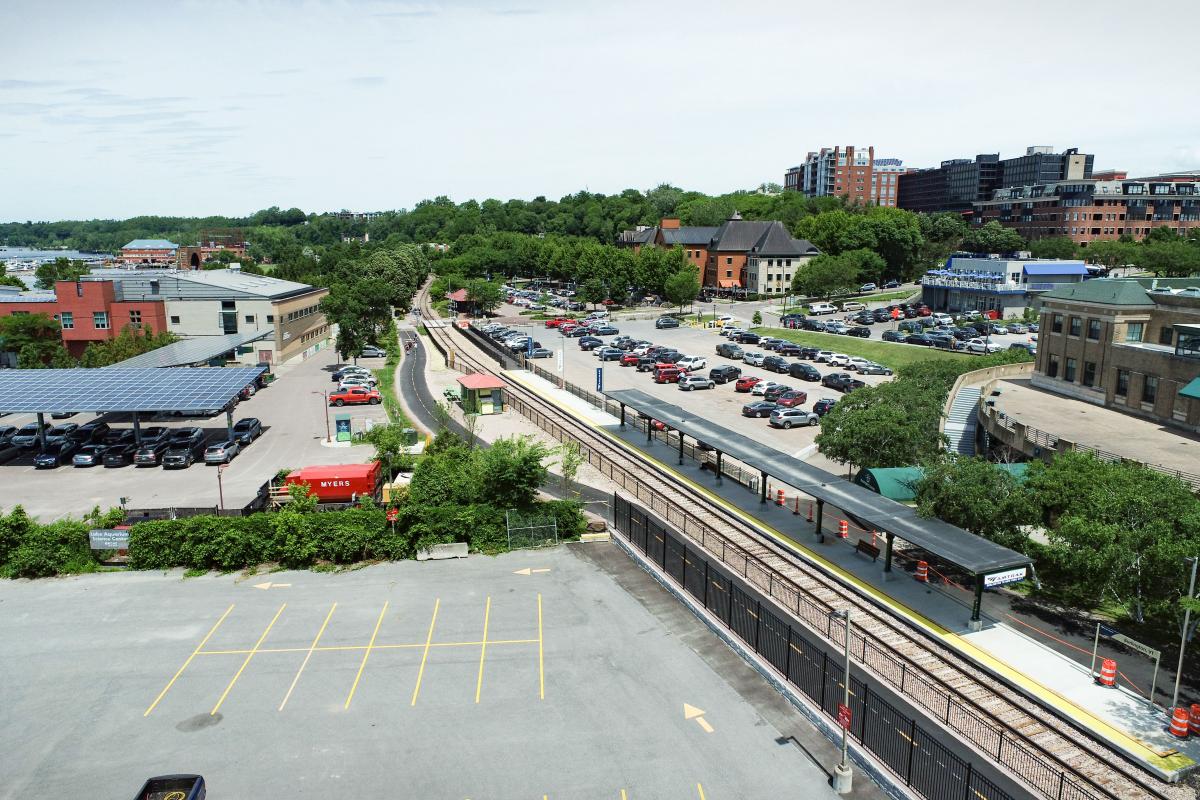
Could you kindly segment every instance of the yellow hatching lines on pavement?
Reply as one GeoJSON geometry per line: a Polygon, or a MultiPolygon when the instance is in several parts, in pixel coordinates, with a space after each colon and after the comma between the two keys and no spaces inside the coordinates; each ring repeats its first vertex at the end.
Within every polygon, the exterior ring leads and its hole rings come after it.
{"type": "Polygon", "coordinates": [[[698,782],[696,786],[699,798],[699,800],[706,800],[704,791],[702,785],[698,782]]]}
{"type": "Polygon", "coordinates": [[[475,696],[475,703],[479,704],[480,700],[487,644],[487,636],[490,617],[491,598],[488,596],[486,601],[485,612],[485,616],[478,675],[475,696]]]}
{"type": "Polygon", "coordinates": [[[148,716],[159,703],[196,656],[232,611],[235,604],[230,604],[229,606],[204,637],[148,708],[142,716],[148,716]]]}
{"type": "Polygon", "coordinates": [[[347,697],[344,705],[344,709],[348,710],[361,678],[372,649],[388,607],[390,602],[386,601],[381,611],[369,642],[364,652],[356,677],[347,697]]]}
{"type": "Polygon", "coordinates": [[[303,661],[300,666],[279,707],[278,710],[282,711],[291,695],[320,640],[337,606],[336,601],[332,605],[326,617],[308,650],[303,661]]]}
{"type": "MultiPolygon", "coordinates": [[[[424,642],[411,643],[379,644],[372,645],[371,650],[408,649],[423,649],[427,646],[424,642]]],[[[432,648],[479,647],[484,643],[481,639],[474,641],[450,642],[431,642],[428,646],[432,648]]],[[[323,645],[311,649],[315,652],[332,651],[358,651],[367,649],[369,645],[323,645]]],[[[308,653],[310,647],[282,647],[280,648],[260,648],[254,652],[258,655],[277,653],[308,653]]],[[[487,646],[502,645],[536,644],[540,641],[536,638],[529,639],[487,640],[487,646]]],[[[243,655],[252,651],[249,649],[232,649],[230,650],[212,650],[200,651],[195,655],[243,655]]]]}
{"type": "Polygon", "coordinates": [[[237,671],[214,706],[210,714],[215,716],[226,698],[241,675],[254,656],[285,608],[287,604],[283,603],[280,607],[257,641],[252,650],[248,653],[237,671]]]}
{"type": "Polygon", "coordinates": [[[437,616],[440,605],[440,598],[436,598],[435,603],[429,627],[416,682],[412,696],[410,705],[415,707],[421,685],[430,648],[437,616]]]}

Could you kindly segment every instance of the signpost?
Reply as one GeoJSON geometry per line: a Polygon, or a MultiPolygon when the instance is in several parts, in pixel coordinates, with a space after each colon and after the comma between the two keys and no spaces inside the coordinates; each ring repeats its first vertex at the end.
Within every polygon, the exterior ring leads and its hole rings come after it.
{"type": "Polygon", "coordinates": [[[343,442],[348,442],[352,440],[351,418],[349,414],[340,414],[335,416],[335,435],[336,441],[343,442]]]}
{"type": "Polygon", "coordinates": [[[837,716],[839,726],[845,730],[849,730],[851,726],[852,714],[851,709],[845,704],[839,703],[837,716]]]}
{"type": "Polygon", "coordinates": [[[596,393],[603,393],[603,367],[596,367],[596,393]]]}
{"type": "Polygon", "coordinates": [[[1023,581],[1027,576],[1027,570],[1026,566],[1002,572],[988,574],[984,576],[984,584],[985,588],[992,588],[1008,584],[1023,581]]]}
{"type": "Polygon", "coordinates": [[[1101,623],[1097,623],[1094,641],[1090,673],[1095,676],[1095,663],[1097,659],[1099,639],[1102,635],[1154,660],[1154,668],[1149,696],[1149,701],[1153,706],[1161,655],[1160,651],[1120,633],[1114,629],[1101,623]]]}

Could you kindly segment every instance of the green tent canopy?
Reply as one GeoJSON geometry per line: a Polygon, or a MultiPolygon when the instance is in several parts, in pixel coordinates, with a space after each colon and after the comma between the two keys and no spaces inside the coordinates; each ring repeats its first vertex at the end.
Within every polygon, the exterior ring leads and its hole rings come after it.
{"type": "MultiPolygon", "coordinates": [[[[915,488],[923,477],[923,469],[919,467],[905,467],[903,468],[873,468],[860,470],[854,482],[892,500],[909,503],[915,501],[915,488]]],[[[1019,481],[1023,480],[1027,471],[1028,465],[1024,463],[995,464],[995,466],[1008,472],[1019,481]]],[[[1199,379],[1194,383],[1200,383],[1199,379]]]]}

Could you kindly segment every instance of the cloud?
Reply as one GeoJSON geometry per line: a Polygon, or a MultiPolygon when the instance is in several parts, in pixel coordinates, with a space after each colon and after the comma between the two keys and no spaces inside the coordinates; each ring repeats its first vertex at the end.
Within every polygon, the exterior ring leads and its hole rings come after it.
{"type": "Polygon", "coordinates": [[[376,86],[380,86],[386,83],[388,79],[384,76],[372,75],[366,76],[358,76],[346,79],[346,82],[358,86],[369,87],[376,86]]]}
{"type": "Polygon", "coordinates": [[[493,16],[531,16],[540,14],[540,10],[527,8],[510,8],[508,9],[497,9],[490,12],[493,16]]]}
{"type": "Polygon", "coordinates": [[[64,82],[57,80],[32,80],[10,79],[2,79],[0,82],[0,90],[12,90],[29,89],[46,88],[60,85],[64,82]]]}
{"type": "Polygon", "coordinates": [[[415,9],[413,10],[405,10],[381,12],[372,13],[372,16],[376,18],[423,18],[435,16],[438,12],[432,10],[422,9],[415,9]]]}
{"type": "Polygon", "coordinates": [[[297,74],[303,72],[303,69],[299,68],[279,68],[275,69],[264,70],[264,74],[269,75],[286,75],[297,74]]]}

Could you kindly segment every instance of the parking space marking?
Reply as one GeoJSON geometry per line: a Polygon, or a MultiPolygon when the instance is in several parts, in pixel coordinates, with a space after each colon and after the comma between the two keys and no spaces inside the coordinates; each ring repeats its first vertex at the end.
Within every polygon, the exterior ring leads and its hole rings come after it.
{"type": "Polygon", "coordinates": [[[543,646],[543,626],[542,603],[542,596],[538,592],[537,599],[538,637],[537,641],[538,645],[539,692],[539,700],[544,700],[544,669],[543,646]]]}
{"type": "Polygon", "coordinates": [[[418,697],[431,644],[435,625],[440,604],[440,598],[436,598],[430,624],[428,629],[427,636],[417,677],[410,704],[411,706],[415,706],[418,697]]]}
{"type": "Polygon", "coordinates": [[[235,604],[230,604],[229,606],[204,637],[151,704],[143,714],[144,718],[149,715],[159,703],[201,650],[232,611],[235,604]]]}
{"type": "Polygon", "coordinates": [[[704,791],[702,786],[698,781],[696,787],[698,794],[700,800],[706,800],[704,791]]]}
{"type": "Polygon", "coordinates": [[[307,652],[299,668],[280,705],[277,711],[282,711],[289,699],[291,695],[321,638],[337,606],[335,601],[329,611],[307,652]]]}
{"type": "Polygon", "coordinates": [[[373,648],[378,632],[387,610],[390,601],[386,601],[381,611],[369,642],[364,652],[356,677],[347,697],[343,709],[348,710],[358,685],[360,681],[368,659],[373,648]]]}
{"type": "MultiPolygon", "coordinates": [[[[424,642],[408,643],[376,644],[369,646],[373,650],[404,649],[422,649],[426,646],[424,642]]],[[[311,649],[315,652],[338,651],[357,651],[366,650],[369,645],[323,645],[311,649]]],[[[307,653],[310,647],[259,648],[254,651],[257,655],[285,653],[307,653]]],[[[444,642],[431,642],[428,646],[432,648],[461,647],[480,647],[483,643],[482,639],[472,641],[444,642]]],[[[205,650],[195,654],[201,656],[244,655],[253,651],[252,649],[231,649],[229,650],[205,650]]],[[[536,638],[524,639],[487,640],[487,646],[503,645],[536,644],[540,641],[536,638]]]]}
{"type": "Polygon", "coordinates": [[[246,656],[241,665],[227,686],[210,713],[210,716],[215,716],[237,681],[254,656],[285,608],[287,604],[283,603],[280,607],[257,641],[253,648],[246,656]]]}
{"type": "Polygon", "coordinates": [[[490,618],[491,600],[489,595],[486,601],[485,612],[485,616],[478,675],[475,696],[475,703],[478,704],[480,699],[487,645],[487,635],[490,618]]]}

